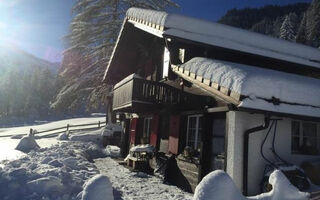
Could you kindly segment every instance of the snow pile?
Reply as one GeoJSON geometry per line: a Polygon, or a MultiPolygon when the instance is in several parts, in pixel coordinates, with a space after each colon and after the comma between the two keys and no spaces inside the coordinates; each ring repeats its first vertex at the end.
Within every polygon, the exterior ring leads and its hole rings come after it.
{"type": "Polygon", "coordinates": [[[268,193],[264,193],[256,196],[250,197],[244,197],[238,190],[236,186],[228,174],[221,170],[216,170],[207,175],[203,179],[196,188],[193,200],[226,200],[224,199],[233,200],[294,200],[306,200],[310,197],[308,193],[300,192],[297,188],[292,185],[281,171],[277,170],[273,172],[270,176],[269,181],[273,189],[268,193]]]}
{"type": "Polygon", "coordinates": [[[223,171],[221,170],[216,170],[205,176],[195,189],[193,200],[226,200],[244,200],[246,199],[238,190],[236,186],[230,176],[223,171]]]}
{"type": "Polygon", "coordinates": [[[120,148],[116,146],[112,145],[107,145],[105,151],[107,156],[114,157],[119,157],[120,155],[120,148]]]}
{"type": "Polygon", "coordinates": [[[152,153],[156,150],[155,149],[152,145],[148,144],[143,144],[145,145],[141,144],[143,145],[137,145],[131,148],[130,151],[131,152],[143,152],[152,153]]]}
{"type": "Polygon", "coordinates": [[[112,135],[116,132],[122,132],[122,128],[120,124],[116,124],[108,123],[102,131],[101,136],[114,136],[112,135]]]}
{"type": "Polygon", "coordinates": [[[17,135],[13,135],[9,138],[14,139],[20,139],[25,135],[20,134],[22,135],[19,134],[17,135]]]}
{"type": "Polygon", "coordinates": [[[272,186],[272,188],[273,188],[271,192],[262,194],[255,197],[250,198],[248,199],[261,200],[280,200],[278,199],[285,200],[305,200],[309,199],[309,193],[301,192],[294,186],[293,186],[282,172],[278,170],[276,170],[270,175],[269,182],[272,186]]]}
{"type": "Polygon", "coordinates": [[[83,189],[81,200],[113,200],[113,191],[112,186],[109,180],[106,176],[100,175],[96,175],[87,181],[84,185],[84,191],[83,189]]]}
{"type": "Polygon", "coordinates": [[[102,129],[97,130],[88,132],[77,132],[77,134],[75,135],[70,136],[69,139],[72,141],[79,141],[86,142],[101,143],[102,139],[101,133],[102,131],[102,129]]]}
{"type": "Polygon", "coordinates": [[[57,140],[69,140],[69,131],[65,132],[64,132],[60,134],[57,136],[57,140]]]}
{"type": "Polygon", "coordinates": [[[20,142],[18,144],[15,149],[26,153],[30,152],[32,150],[36,150],[40,148],[40,147],[35,140],[35,138],[33,134],[33,133],[30,134],[21,138],[20,142]]]}
{"type": "Polygon", "coordinates": [[[91,156],[104,156],[104,150],[95,144],[91,143],[71,142],[61,143],[49,148],[43,148],[30,152],[23,157],[17,160],[0,162],[3,168],[0,168],[0,195],[1,199],[20,200],[22,196],[24,200],[41,200],[46,199],[69,200],[75,200],[77,196],[83,189],[82,185],[89,179],[99,173],[94,164],[87,159],[89,158],[92,160],[91,156]]]}
{"type": "Polygon", "coordinates": [[[60,193],[64,191],[64,188],[62,183],[60,179],[54,176],[47,176],[49,177],[45,177],[34,180],[27,182],[27,184],[26,186],[30,189],[28,190],[33,190],[37,193],[40,194],[44,195],[43,194],[55,192],[56,193],[60,193]]]}

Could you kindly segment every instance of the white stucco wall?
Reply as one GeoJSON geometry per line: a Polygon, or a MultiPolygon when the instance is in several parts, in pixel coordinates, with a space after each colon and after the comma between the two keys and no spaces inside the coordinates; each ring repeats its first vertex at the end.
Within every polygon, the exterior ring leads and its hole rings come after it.
{"type": "MultiPolygon", "coordinates": [[[[240,191],[242,191],[243,156],[243,152],[244,132],[248,129],[264,124],[264,116],[261,114],[252,114],[244,112],[230,111],[227,115],[228,125],[227,172],[234,180],[240,191]]],[[[250,134],[249,149],[248,179],[248,194],[251,195],[258,194],[260,189],[260,183],[263,177],[264,170],[266,163],[261,156],[260,151],[260,146],[268,130],[257,132],[250,134]]],[[[282,118],[284,119],[278,122],[277,132],[275,144],[276,152],[283,158],[289,162],[298,165],[307,160],[319,159],[320,156],[310,156],[294,154],[291,153],[291,119],[287,118],[282,118]]],[[[270,152],[272,137],[271,133],[264,147],[265,155],[272,160],[274,160],[270,152]]]]}

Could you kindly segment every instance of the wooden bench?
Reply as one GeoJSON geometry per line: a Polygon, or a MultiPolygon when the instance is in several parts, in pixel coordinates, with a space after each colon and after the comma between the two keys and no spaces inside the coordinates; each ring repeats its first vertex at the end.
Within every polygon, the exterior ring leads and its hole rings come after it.
{"type": "Polygon", "coordinates": [[[137,157],[129,156],[127,158],[127,166],[132,167],[134,169],[138,169],[146,165],[147,164],[147,160],[143,159],[138,159],[137,157]]]}

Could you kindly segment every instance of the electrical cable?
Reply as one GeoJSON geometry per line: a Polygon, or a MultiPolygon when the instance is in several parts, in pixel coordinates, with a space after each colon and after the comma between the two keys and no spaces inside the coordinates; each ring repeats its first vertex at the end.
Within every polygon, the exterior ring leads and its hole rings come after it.
{"type": "Polygon", "coordinates": [[[277,121],[279,120],[274,120],[275,122],[274,132],[272,142],[272,152],[276,158],[277,159],[286,164],[289,165],[289,163],[278,155],[276,152],[275,147],[275,142],[277,127],[277,121]]]}
{"type": "Polygon", "coordinates": [[[275,168],[278,168],[275,164],[266,158],[263,152],[263,148],[266,141],[268,137],[275,122],[273,120],[271,124],[271,125],[264,139],[261,144],[260,149],[260,153],[263,159],[267,162],[272,166],[275,168]]]}

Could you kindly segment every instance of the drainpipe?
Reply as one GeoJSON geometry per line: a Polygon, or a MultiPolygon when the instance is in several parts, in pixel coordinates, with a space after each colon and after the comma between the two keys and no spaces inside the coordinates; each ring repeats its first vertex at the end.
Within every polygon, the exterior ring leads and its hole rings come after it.
{"type": "Polygon", "coordinates": [[[250,134],[253,133],[263,130],[267,129],[269,126],[270,122],[270,118],[267,116],[265,116],[264,123],[263,125],[252,128],[245,131],[244,136],[244,145],[243,164],[243,191],[244,195],[247,195],[248,191],[248,164],[249,138],[250,134]]]}

